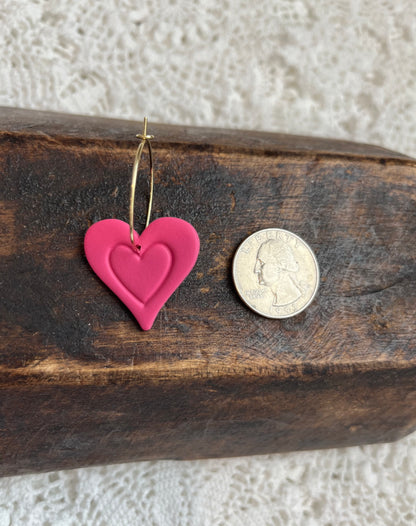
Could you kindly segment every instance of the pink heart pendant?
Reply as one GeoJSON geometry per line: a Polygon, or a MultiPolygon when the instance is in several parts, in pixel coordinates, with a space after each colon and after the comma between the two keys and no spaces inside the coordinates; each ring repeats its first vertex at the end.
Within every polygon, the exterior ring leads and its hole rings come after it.
{"type": "Polygon", "coordinates": [[[84,244],[87,260],[96,274],[120,299],[131,311],[143,330],[149,330],[162,306],[191,271],[197,259],[199,251],[199,239],[196,230],[187,222],[177,218],[165,217],[154,220],[140,236],[134,231],[134,239],[139,251],[135,250],[130,241],[130,226],[121,220],[109,219],[100,221],[92,225],[86,233],[84,244]]]}

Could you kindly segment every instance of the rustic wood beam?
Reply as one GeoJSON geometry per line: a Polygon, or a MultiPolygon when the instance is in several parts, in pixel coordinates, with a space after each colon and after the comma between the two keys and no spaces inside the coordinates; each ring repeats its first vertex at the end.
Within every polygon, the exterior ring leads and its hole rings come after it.
{"type": "MultiPolygon", "coordinates": [[[[1,277],[0,408],[0,474],[4,475],[153,458],[196,458],[257,454],[394,440],[416,429],[416,359],[415,336],[416,274],[415,251],[416,227],[416,160],[378,147],[331,140],[263,133],[149,124],[149,132],[155,135],[155,193],[153,218],[172,215],[192,223],[200,235],[201,251],[196,267],[163,308],[150,332],[141,331],[133,316],[93,273],[82,251],[86,228],[99,219],[118,218],[127,221],[130,174],[141,123],[4,108],[0,110],[0,253],[1,277]],[[302,314],[285,320],[266,319],[252,312],[241,301],[232,283],[231,264],[236,248],[251,233],[272,226],[294,231],[312,246],[319,262],[322,280],[316,299],[302,314]]],[[[146,163],[140,168],[136,201],[137,223],[144,222],[148,191],[146,163]]]]}

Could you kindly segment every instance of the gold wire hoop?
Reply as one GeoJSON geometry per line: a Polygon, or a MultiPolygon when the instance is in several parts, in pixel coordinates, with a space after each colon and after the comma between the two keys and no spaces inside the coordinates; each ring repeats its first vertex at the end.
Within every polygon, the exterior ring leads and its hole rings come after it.
{"type": "Polygon", "coordinates": [[[130,239],[134,249],[138,250],[134,242],[134,208],[135,194],[138,170],[144,146],[147,145],[149,154],[150,174],[150,190],[147,214],[145,228],[149,225],[150,218],[153,198],[154,175],[153,168],[153,154],[150,140],[155,137],[152,135],[147,135],[147,124],[148,120],[146,116],[144,119],[144,128],[142,134],[138,134],[135,136],[141,140],[136,153],[133,166],[132,174],[130,198],[129,215],[130,235],[130,239]]]}

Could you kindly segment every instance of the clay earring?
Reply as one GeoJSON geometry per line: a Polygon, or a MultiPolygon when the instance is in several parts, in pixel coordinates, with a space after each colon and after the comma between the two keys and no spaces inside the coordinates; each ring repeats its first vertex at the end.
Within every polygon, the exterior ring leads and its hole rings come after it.
{"type": "Polygon", "coordinates": [[[87,231],[84,242],[85,254],[90,265],[99,278],[109,287],[130,310],[143,330],[149,330],[161,308],[190,272],[196,262],[199,251],[199,237],[194,227],[182,219],[171,217],[158,218],[149,225],[153,196],[154,175],[153,170],[153,155],[150,141],[154,137],[147,134],[147,118],[144,118],[144,132],[135,136],[141,140],[135,156],[132,175],[129,212],[129,223],[116,219],[106,219],[93,224],[87,231]],[[150,192],[145,229],[140,235],[134,230],[134,201],[138,167],[145,144],[148,148],[150,168],[150,192]]]}

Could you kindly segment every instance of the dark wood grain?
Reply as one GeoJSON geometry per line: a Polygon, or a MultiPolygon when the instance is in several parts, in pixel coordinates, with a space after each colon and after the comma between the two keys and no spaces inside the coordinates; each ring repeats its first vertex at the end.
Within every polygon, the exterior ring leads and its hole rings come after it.
{"type": "MultiPolygon", "coordinates": [[[[83,236],[93,222],[107,218],[128,219],[129,182],[140,123],[3,108],[0,112],[0,217],[1,312],[0,375],[0,475],[154,458],[190,458],[242,455],[359,444],[396,439],[416,429],[416,379],[415,318],[416,162],[406,156],[373,146],[337,141],[254,132],[178,127],[150,123],[149,131],[155,135],[155,194],[153,218],[172,215],[191,222],[200,234],[201,254],[193,271],[162,309],[151,331],[142,332],[131,314],[92,272],[83,254],[83,236]],[[294,231],[312,246],[320,263],[322,283],[315,301],[301,315],[281,321],[262,318],[244,306],[232,285],[231,264],[236,248],[251,232],[274,226],[294,231]]],[[[144,220],[148,196],[146,158],[139,172],[136,203],[138,229],[144,220]]]]}

